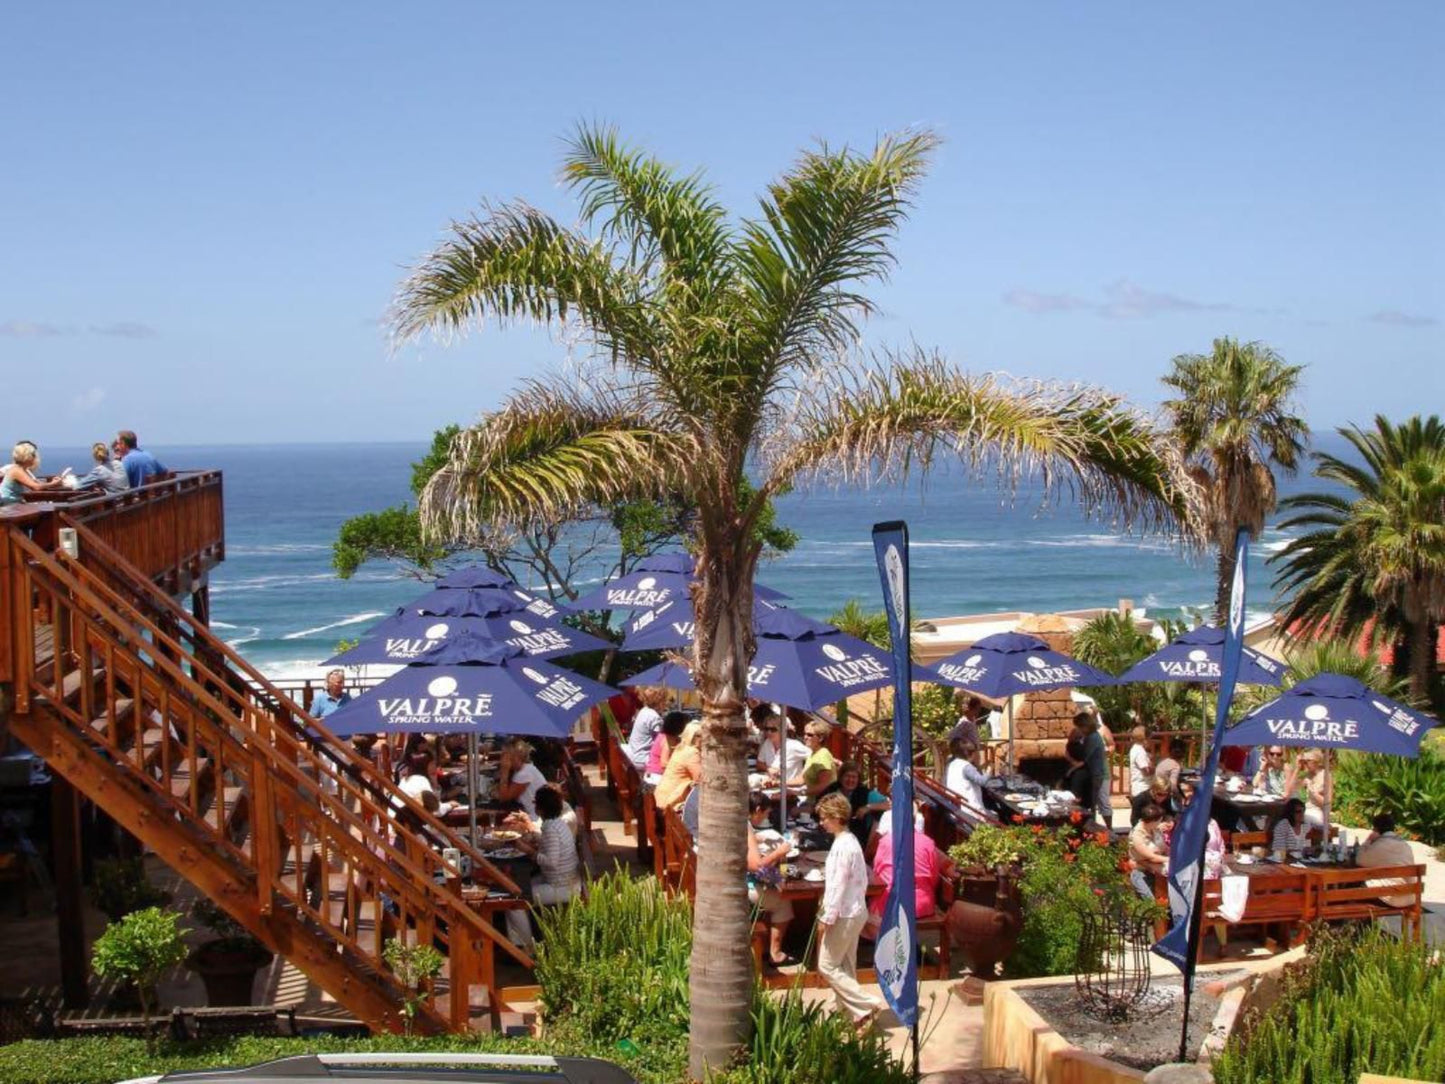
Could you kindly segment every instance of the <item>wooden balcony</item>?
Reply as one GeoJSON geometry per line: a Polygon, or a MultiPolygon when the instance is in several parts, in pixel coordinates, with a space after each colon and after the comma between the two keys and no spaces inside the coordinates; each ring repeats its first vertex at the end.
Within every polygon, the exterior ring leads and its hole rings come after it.
{"type": "MultiPolygon", "coordinates": [[[[169,595],[191,594],[206,609],[207,575],[225,556],[222,474],[217,470],[177,472],[164,479],[118,495],[96,496],[64,491],[43,494],[46,499],[0,508],[0,533],[19,532],[48,552],[58,547],[61,529],[69,522],[85,527],[169,595]]],[[[11,594],[18,579],[7,565],[15,559],[13,546],[0,546],[0,612],[12,616],[0,626],[0,683],[13,680],[13,638],[28,633],[28,623],[21,620],[25,607],[12,606],[11,594]]],[[[197,611],[203,622],[209,616],[197,611]]]]}

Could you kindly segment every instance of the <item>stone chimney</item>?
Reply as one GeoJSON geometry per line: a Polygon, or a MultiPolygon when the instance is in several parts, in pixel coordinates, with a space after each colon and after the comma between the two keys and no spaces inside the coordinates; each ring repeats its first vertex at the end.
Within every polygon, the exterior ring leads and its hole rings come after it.
{"type": "MultiPolygon", "coordinates": [[[[1015,743],[1014,752],[1016,764],[1039,758],[1062,758],[1075,711],[1069,688],[1027,694],[1015,699],[1013,711],[1015,743]]],[[[1049,613],[1027,616],[1017,627],[1018,632],[1039,637],[1052,649],[1067,654],[1072,650],[1072,626],[1063,618],[1049,613]]]]}

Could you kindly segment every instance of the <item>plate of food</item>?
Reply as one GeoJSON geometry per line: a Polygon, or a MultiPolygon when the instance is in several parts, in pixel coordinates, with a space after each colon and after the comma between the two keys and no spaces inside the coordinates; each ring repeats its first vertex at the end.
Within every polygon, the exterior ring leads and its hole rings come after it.
{"type": "Polygon", "coordinates": [[[499,848],[491,852],[489,857],[495,860],[510,860],[523,857],[524,852],[518,848],[509,846],[499,848]]]}
{"type": "Polygon", "coordinates": [[[1008,793],[1004,796],[1006,800],[1016,802],[1031,802],[1035,800],[1036,796],[1030,793],[1016,792],[1008,793]]]}
{"type": "Polygon", "coordinates": [[[804,880],[815,883],[825,880],[825,871],[815,868],[806,871],[808,872],[804,875],[804,880]]]}
{"type": "Polygon", "coordinates": [[[498,829],[489,833],[486,839],[492,842],[504,844],[514,842],[522,837],[519,831],[507,829],[498,829]]]}

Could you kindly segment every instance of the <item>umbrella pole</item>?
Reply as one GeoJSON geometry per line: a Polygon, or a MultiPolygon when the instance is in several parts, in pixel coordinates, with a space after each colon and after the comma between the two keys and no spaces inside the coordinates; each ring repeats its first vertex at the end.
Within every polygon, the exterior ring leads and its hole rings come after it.
{"type": "Polygon", "coordinates": [[[478,790],[478,744],[475,732],[468,734],[468,788],[469,810],[469,839],[471,847],[475,849],[477,845],[477,811],[476,807],[478,790]]]}
{"type": "Polygon", "coordinates": [[[1012,706],[1014,696],[1010,695],[1005,701],[1005,716],[1008,732],[1008,745],[1007,760],[1008,774],[1013,775],[1015,771],[1014,746],[1014,724],[1012,706]]]}

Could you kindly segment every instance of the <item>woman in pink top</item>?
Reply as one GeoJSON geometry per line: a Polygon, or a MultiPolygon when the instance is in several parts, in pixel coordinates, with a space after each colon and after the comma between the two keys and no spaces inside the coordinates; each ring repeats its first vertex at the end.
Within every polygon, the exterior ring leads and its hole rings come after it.
{"type": "MultiPolygon", "coordinates": [[[[954,876],[955,864],[924,832],[914,828],[914,868],[916,916],[920,918],[932,916],[937,912],[938,888],[942,878],[954,876]]],[[[894,868],[892,850],[893,840],[891,831],[880,837],[873,859],[873,873],[886,887],[891,887],[894,868]]],[[[874,921],[869,924],[871,928],[881,918],[886,901],[886,892],[875,897],[869,905],[874,921]]]]}
{"type": "Polygon", "coordinates": [[[660,777],[667,765],[672,753],[678,746],[682,733],[690,721],[689,716],[682,712],[673,711],[665,716],[661,727],[650,749],[646,772],[647,776],[660,777]]]}

